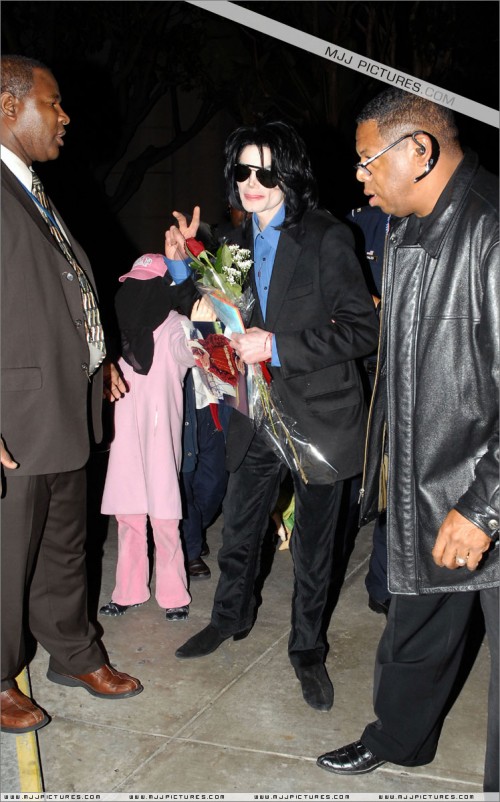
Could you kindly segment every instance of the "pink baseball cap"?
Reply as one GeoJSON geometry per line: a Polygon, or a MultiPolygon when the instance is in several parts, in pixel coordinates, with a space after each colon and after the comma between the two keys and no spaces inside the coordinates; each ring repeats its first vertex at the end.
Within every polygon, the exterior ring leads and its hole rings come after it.
{"type": "Polygon", "coordinates": [[[144,280],[162,276],[166,273],[167,267],[165,260],[162,254],[144,254],[135,261],[130,271],[117,279],[122,282],[129,278],[144,280]]]}

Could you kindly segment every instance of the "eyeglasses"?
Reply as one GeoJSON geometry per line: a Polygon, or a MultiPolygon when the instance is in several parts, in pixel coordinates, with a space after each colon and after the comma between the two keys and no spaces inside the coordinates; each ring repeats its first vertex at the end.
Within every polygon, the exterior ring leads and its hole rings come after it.
{"type": "Polygon", "coordinates": [[[417,134],[424,134],[424,131],[416,131],[402,136],[394,142],[383,149],[372,157],[369,158],[362,162],[357,162],[354,166],[355,171],[362,170],[364,175],[372,176],[372,173],[367,168],[367,166],[407,138],[412,138],[416,144],[421,148],[423,147],[415,138],[417,134]]]}
{"type": "Polygon", "coordinates": [[[247,180],[250,176],[252,171],[255,172],[255,175],[259,183],[266,188],[272,188],[277,186],[278,180],[274,170],[242,163],[237,163],[234,165],[235,169],[234,174],[236,182],[242,182],[247,180]]]}

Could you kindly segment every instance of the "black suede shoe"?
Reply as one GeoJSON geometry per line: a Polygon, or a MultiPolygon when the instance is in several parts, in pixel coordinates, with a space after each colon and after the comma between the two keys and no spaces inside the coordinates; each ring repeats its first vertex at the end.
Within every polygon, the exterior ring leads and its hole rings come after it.
{"type": "Polygon", "coordinates": [[[325,712],[330,710],[333,704],[334,693],[333,686],[329,678],[324,664],[320,663],[309,666],[303,667],[295,667],[295,673],[301,684],[304,700],[314,709],[325,712]]]}
{"type": "Polygon", "coordinates": [[[250,631],[250,629],[237,633],[233,636],[222,636],[216,628],[211,624],[209,625],[192,637],[183,645],[176,650],[175,656],[180,659],[188,659],[202,657],[210,654],[216,650],[223,642],[231,637],[235,640],[240,640],[246,637],[250,631]]]}
{"type": "Polygon", "coordinates": [[[317,760],[317,765],[333,773],[346,775],[355,774],[362,774],[370,772],[382,765],[387,761],[380,760],[359,740],[348,745],[328,753],[321,755],[317,760]]]}

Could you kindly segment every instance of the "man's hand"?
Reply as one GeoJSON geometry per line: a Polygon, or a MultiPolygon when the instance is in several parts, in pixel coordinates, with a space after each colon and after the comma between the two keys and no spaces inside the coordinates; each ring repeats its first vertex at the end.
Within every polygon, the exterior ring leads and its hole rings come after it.
{"type": "Polygon", "coordinates": [[[19,465],[12,457],[5,446],[3,439],[4,438],[0,438],[0,462],[3,467],[13,470],[19,467],[19,465]]]}
{"type": "Polygon", "coordinates": [[[432,554],[435,563],[441,567],[445,566],[450,569],[455,569],[466,566],[470,571],[475,570],[480,562],[484,553],[490,548],[492,540],[481,529],[477,527],[453,508],[448,514],[439,530],[432,554]]]}
{"type": "Polygon", "coordinates": [[[200,221],[200,206],[195,206],[193,210],[192,219],[190,224],[188,227],[186,218],[183,214],[175,211],[172,213],[178,223],[180,232],[186,240],[187,239],[195,237],[199,227],[200,221]]]}
{"type": "Polygon", "coordinates": [[[117,368],[114,363],[108,362],[104,362],[103,367],[103,380],[104,384],[103,391],[103,397],[109,401],[112,402],[122,399],[128,389],[117,368]]]}
{"type": "Polygon", "coordinates": [[[233,333],[230,342],[239,357],[247,364],[255,364],[270,359],[272,352],[272,333],[253,326],[245,334],[233,333]]]}
{"type": "Polygon", "coordinates": [[[209,296],[205,295],[203,297],[194,303],[190,318],[193,321],[204,322],[202,321],[214,322],[217,318],[212,302],[210,300],[209,296]]]}
{"type": "Polygon", "coordinates": [[[191,237],[195,237],[200,223],[200,206],[195,206],[193,210],[192,220],[188,227],[186,217],[182,214],[175,211],[172,213],[178,223],[178,227],[174,225],[165,231],[165,254],[168,259],[175,260],[183,260],[186,258],[185,241],[191,237]]]}

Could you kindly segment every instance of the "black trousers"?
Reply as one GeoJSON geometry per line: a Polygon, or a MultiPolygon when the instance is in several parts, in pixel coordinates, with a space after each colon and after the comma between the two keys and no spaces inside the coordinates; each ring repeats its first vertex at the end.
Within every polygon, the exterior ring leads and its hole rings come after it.
{"type": "MultiPolygon", "coordinates": [[[[221,573],[215,595],[211,621],[221,634],[228,637],[253,626],[256,602],[254,592],[255,581],[259,573],[262,542],[269,525],[269,517],[274,509],[279,492],[281,464],[278,458],[260,437],[256,434],[240,468],[230,475],[223,507],[224,524],[218,560],[221,573]]],[[[342,481],[332,485],[307,485],[294,473],[295,509],[295,523],[290,545],[294,566],[294,586],[292,602],[291,630],[288,649],[291,662],[295,667],[323,661],[326,647],[324,614],[331,580],[334,538],[342,490],[342,481]]]]}
{"type": "MultiPolygon", "coordinates": [[[[456,592],[452,593],[415,596],[393,595],[386,627],[378,647],[375,669],[374,705],[378,720],[368,725],[361,736],[362,742],[380,758],[403,766],[418,766],[430,763],[434,758],[446,710],[464,653],[474,605],[477,598],[477,592],[456,592]]],[[[484,791],[498,791],[499,757],[498,724],[499,627],[498,588],[479,590],[491,657],[491,673],[488,702],[488,719],[484,791]]]]}
{"type": "Polygon", "coordinates": [[[87,619],[87,584],[85,562],[86,516],[86,478],[84,468],[74,472],[26,477],[5,471],[5,497],[1,500],[2,532],[1,564],[2,632],[1,641],[2,691],[15,686],[15,678],[26,665],[25,626],[50,655],[50,665],[55,671],[74,674],[94,671],[107,661],[97,641],[94,628],[87,619]]]}

